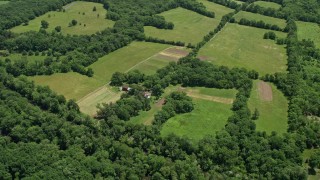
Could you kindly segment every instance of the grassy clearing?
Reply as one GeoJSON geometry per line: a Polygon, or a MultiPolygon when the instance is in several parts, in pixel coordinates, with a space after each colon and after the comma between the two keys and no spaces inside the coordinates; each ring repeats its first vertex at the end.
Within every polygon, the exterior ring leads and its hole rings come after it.
{"type": "Polygon", "coordinates": [[[62,30],[60,31],[64,34],[93,34],[97,32],[105,29],[109,27],[113,27],[114,23],[113,21],[105,19],[107,11],[103,7],[103,5],[99,3],[85,2],[78,1],[64,6],[65,12],[61,12],[53,11],[47,13],[29,22],[29,25],[25,26],[21,25],[13,28],[12,31],[18,33],[30,31],[38,31],[41,26],[41,21],[44,20],[49,23],[49,27],[46,31],[52,31],[57,26],[61,26],[62,30]],[[73,19],[78,21],[78,24],[75,26],[69,27],[69,24],[73,19]],[[93,11],[94,5],[97,10],[93,11]]]}
{"type": "Polygon", "coordinates": [[[262,7],[269,8],[278,9],[282,6],[281,5],[273,2],[260,1],[257,1],[253,3],[262,7]]]}
{"type": "Polygon", "coordinates": [[[173,30],[168,30],[158,29],[154,27],[149,26],[145,26],[144,30],[147,36],[156,37],[160,39],[179,41],[195,44],[201,41],[204,35],[205,35],[210,31],[214,29],[219,23],[219,19],[215,18],[209,18],[199,14],[192,11],[181,8],[177,8],[172,10],[167,11],[160,14],[165,17],[166,21],[173,22],[175,26],[173,30]]]}
{"type": "Polygon", "coordinates": [[[90,66],[95,71],[94,77],[90,78],[73,72],[63,74],[59,73],[49,76],[36,76],[30,78],[40,85],[47,85],[56,92],[63,95],[68,99],[74,99],[79,100],[78,103],[82,111],[90,115],[94,114],[96,110],[96,104],[104,102],[111,102],[117,100],[120,96],[119,92],[113,91],[111,87],[105,86],[110,80],[113,73],[117,71],[122,72],[127,71],[139,63],[145,60],[151,56],[171,46],[165,45],[153,43],[139,42],[134,42],[129,45],[101,58],[96,62],[90,66]],[[102,89],[94,91],[101,87],[102,89]]]}
{"type": "Polygon", "coordinates": [[[316,24],[317,23],[312,23],[306,22],[296,21],[298,29],[298,36],[299,40],[305,39],[309,39],[313,41],[317,47],[318,48],[320,48],[320,25],[316,24]]]}
{"type": "Polygon", "coordinates": [[[286,26],[286,21],[283,19],[275,18],[258,14],[249,12],[241,11],[235,15],[235,19],[238,21],[240,21],[241,18],[245,18],[249,20],[261,21],[259,20],[261,20],[272,25],[277,25],[281,28],[285,28],[286,26]]]}
{"type": "Polygon", "coordinates": [[[3,5],[9,3],[11,1],[0,1],[0,5],[3,5]]]}
{"type": "Polygon", "coordinates": [[[248,105],[252,113],[256,107],[257,108],[259,112],[260,115],[258,120],[255,120],[256,126],[258,131],[267,131],[265,132],[270,133],[273,131],[277,132],[281,134],[286,132],[287,130],[287,119],[288,113],[287,115],[288,107],[288,102],[284,95],[272,84],[268,83],[271,86],[272,90],[272,101],[265,101],[261,100],[260,91],[259,93],[258,84],[259,81],[254,81],[254,85],[251,93],[251,97],[249,98],[248,105]]]}
{"type": "Polygon", "coordinates": [[[218,131],[224,128],[224,127],[227,122],[228,117],[232,116],[232,112],[230,109],[232,105],[219,103],[200,99],[193,99],[195,109],[190,113],[178,115],[168,120],[163,126],[161,132],[161,136],[166,136],[173,133],[179,136],[185,136],[189,138],[193,141],[198,141],[206,135],[214,135],[218,131]]]}
{"type": "Polygon", "coordinates": [[[90,66],[95,72],[94,78],[98,79],[99,81],[103,81],[104,83],[109,82],[113,73],[117,71],[121,72],[125,72],[132,68],[139,63],[168,48],[172,46],[168,45],[154,43],[140,42],[134,42],[129,45],[101,58],[96,62],[90,66]]]}
{"type": "Polygon", "coordinates": [[[0,57],[0,59],[3,58],[1,59],[5,59],[7,58],[14,62],[16,61],[23,60],[30,61],[28,62],[44,61],[45,58],[47,58],[47,56],[40,56],[42,55],[36,56],[35,55],[29,56],[24,56],[21,54],[13,53],[15,54],[10,54],[9,56],[5,57],[0,57]]]}
{"type": "MultiPolygon", "coordinates": [[[[208,100],[193,97],[193,101],[195,105],[195,109],[190,113],[175,116],[167,121],[163,126],[161,132],[162,135],[165,136],[171,133],[174,133],[180,136],[186,136],[194,141],[197,141],[202,138],[206,135],[214,135],[216,131],[221,130],[225,125],[227,121],[228,117],[230,117],[232,113],[230,109],[232,105],[212,101],[208,99],[208,100]]],[[[204,95],[212,97],[230,98],[233,99],[235,98],[236,90],[223,90],[211,88],[196,87],[192,87],[183,88],[179,86],[169,86],[165,91],[163,96],[167,96],[169,94],[174,91],[185,91],[189,95],[190,93],[194,94],[198,94],[198,96],[204,95]]],[[[135,117],[130,120],[131,123],[136,123],[148,125],[152,123],[154,116],[157,112],[161,110],[161,105],[155,101],[150,111],[145,112],[141,112],[139,116],[135,117]]]]}
{"type": "Polygon", "coordinates": [[[234,10],[218,4],[211,2],[207,0],[199,0],[197,1],[203,3],[203,5],[205,5],[208,11],[211,11],[215,13],[215,18],[219,20],[221,20],[222,16],[229,13],[234,11],[234,10]]]}
{"type": "MultiPolygon", "coordinates": [[[[284,46],[278,46],[275,42],[271,40],[267,40],[263,39],[264,33],[269,31],[267,30],[234,24],[229,23],[216,37],[209,42],[201,49],[199,53],[199,57],[213,63],[217,65],[222,65],[232,67],[242,67],[246,68],[250,70],[252,69],[258,71],[261,76],[268,73],[272,74],[276,72],[286,72],[286,66],[287,60],[286,52],[284,46]]],[[[285,37],[287,34],[280,32],[275,32],[278,37],[285,37]]]]}

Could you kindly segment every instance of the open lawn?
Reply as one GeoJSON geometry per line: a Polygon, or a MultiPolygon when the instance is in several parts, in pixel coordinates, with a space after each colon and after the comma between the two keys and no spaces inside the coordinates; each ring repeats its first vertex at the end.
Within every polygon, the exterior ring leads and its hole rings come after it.
{"type": "Polygon", "coordinates": [[[259,119],[254,121],[256,125],[258,131],[265,131],[270,134],[273,131],[277,132],[280,134],[287,132],[288,114],[287,115],[288,107],[288,102],[284,95],[272,84],[261,81],[255,80],[253,88],[249,100],[248,105],[252,113],[254,112],[255,108],[257,108],[260,114],[259,119]]]}
{"type": "Polygon", "coordinates": [[[286,21],[283,19],[275,18],[258,14],[257,13],[253,13],[244,11],[241,11],[235,15],[235,17],[236,21],[240,21],[241,18],[245,18],[249,20],[253,20],[258,21],[262,20],[263,21],[266,23],[273,25],[277,25],[281,28],[285,28],[286,26],[286,21]]]}
{"type": "Polygon", "coordinates": [[[300,40],[304,39],[308,39],[313,40],[318,49],[319,47],[320,49],[320,25],[316,24],[317,23],[313,23],[297,21],[296,22],[298,29],[298,39],[300,40]]]}
{"type": "Polygon", "coordinates": [[[230,109],[232,105],[230,104],[225,104],[201,99],[197,99],[193,98],[194,105],[195,109],[190,113],[178,115],[174,117],[169,119],[163,126],[161,132],[161,136],[166,136],[173,133],[179,136],[185,136],[189,138],[193,141],[198,141],[206,135],[214,135],[218,131],[224,128],[224,127],[227,122],[228,118],[232,115],[232,111],[230,109]]]}
{"type": "Polygon", "coordinates": [[[146,36],[156,37],[160,39],[170,40],[177,41],[182,41],[182,42],[195,44],[201,41],[204,36],[210,31],[214,29],[219,23],[219,19],[215,18],[211,18],[204,16],[192,11],[181,8],[178,8],[171,10],[159,14],[165,17],[166,21],[175,23],[174,29],[172,30],[157,29],[157,28],[149,26],[145,26],[144,28],[146,36]]]}
{"type": "Polygon", "coordinates": [[[3,5],[9,3],[11,1],[0,1],[0,5],[3,5]]]}
{"type": "Polygon", "coordinates": [[[207,10],[215,13],[215,18],[219,20],[221,20],[222,16],[224,16],[224,15],[234,11],[234,10],[218,4],[211,2],[207,0],[197,0],[197,1],[202,3],[206,6],[207,10]]]}
{"type": "MultiPolygon", "coordinates": [[[[286,52],[284,46],[277,45],[273,40],[267,40],[263,39],[264,33],[269,31],[267,30],[234,24],[229,23],[220,33],[203,47],[199,52],[199,57],[212,63],[218,65],[222,65],[232,67],[242,67],[246,68],[250,70],[254,70],[258,71],[260,75],[264,75],[268,73],[272,74],[276,72],[286,72],[286,66],[287,60],[286,52]]],[[[284,37],[287,35],[281,32],[274,32],[280,37],[284,37]]]]}
{"type": "Polygon", "coordinates": [[[11,29],[13,32],[20,33],[28,31],[38,31],[41,26],[41,21],[44,20],[49,23],[49,28],[46,30],[50,32],[57,26],[61,26],[62,30],[60,31],[64,34],[93,34],[97,32],[105,29],[109,27],[113,27],[114,23],[113,21],[105,19],[107,11],[104,9],[102,4],[98,3],[77,1],[64,6],[65,12],[61,12],[53,11],[47,13],[33,20],[31,20],[27,26],[22,25],[15,27],[11,29]],[[79,23],[77,25],[69,27],[69,23],[73,20],[75,20],[79,23]],[[93,11],[93,7],[96,7],[97,11],[93,11]]]}
{"type": "Polygon", "coordinates": [[[90,66],[93,70],[95,74],[92,78],[72,72],[63,74],[59,73],[49,76],[36,76],[30,78],[40,85],[47,85],[56,92],[63,95],[68,99],[77,99],[82,111],[91,115],[95,113],[95,106],[99,103],[113,101],[117,99],[118,95],[107,86],[105,86],[110,80],[113,73],[117,71],[121,72],[125,72],[141,62],[171,46],[161,44],[142,42],[134,42],[129,45],[101,58],[96,62],[90,66]]]}
{"type": "Polygon", "coordinates": [[[269,8],[279,9],[281,6],[282,5],[272,2],[261,1],[257,1],[253,3],[262,7],[269,8]]]}

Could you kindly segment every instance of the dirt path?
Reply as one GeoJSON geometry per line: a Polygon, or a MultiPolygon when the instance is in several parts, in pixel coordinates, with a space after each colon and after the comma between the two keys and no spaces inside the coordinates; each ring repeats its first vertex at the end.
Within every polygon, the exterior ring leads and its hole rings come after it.
{"type": "Polygon", "coordinates": [[[193,93],[191,92],[187,92],[187,95],[193,98],[206,100],[210,101],[215,102],[226,104],[231,104],[233,103],[233,99],[227,98],[225,98],[214,96],[205,95],[193,93]]]}
{"type": "Polygon", "coordinates": [[[68,4],[63,7],[66,11],[67,10],[72,7],[72,6],[76,3],[78,2],[71,2],[73,3],[68,4]]]}
{"type": "Polygon", "coordinates": [[[259,81],[257,85],[258,85],[258,90],[259,96],[262,101],[272,101],[273,99],[273,95],[271,86],[267,83],[262,81],[259,81]]]}

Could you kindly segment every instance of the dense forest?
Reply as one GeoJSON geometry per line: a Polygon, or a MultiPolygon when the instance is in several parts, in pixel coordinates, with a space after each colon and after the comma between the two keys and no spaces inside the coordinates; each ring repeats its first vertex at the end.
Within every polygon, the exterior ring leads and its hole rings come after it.
{"type": "MultiPolygon", "coordinates": [[[[54,92],[48,87],[37,86],[34,82],[29,81],[26,76],[63,73],[72,71],[92,77],[94,72],[88,66],[104,56],[135,41],[148,41],[185,46],[184,42],[166,41],[145,36],[143,26],[151,26],[161,29],[172,29],[175,25],[157,14],[177,7],[181,7],[211,18],[215,18],[215,13],[207,10],[203,4],[193,0],[91,0],[102,4],[108,11],[107,18],[115,21],[115,26],[92,35],[64,35],[56,31],[49,32],[44,29],[18,34],[10,32],[10,28],[27,22],[51,10],[62,11],[62,7],[73,0],[13,0],[6,4],[0,6],[0,50],[12,53],[47,55],[43,62],[13,61],[5,57],[0,62],[0,179],[173,179],[307,179],[308,172],[303,166],[302,152],[306,149],[314,149],[320,147],[320,122],[315,117],[320,117],[320,51],[311,40],[298,40],[296,20],[320,23],[320,2],[315,0],[269,0],[282,5],[279,10],[265,8],[252,4],[253,0],[249,0],[240,5],[230,0],[209,0],[235,10],[223,16],[218,26],[212,30],[196,45],[188,45],[192,50],[189,55],[160,69],[154,75],[147,75],[137,71],[131,71],[127,73],[114,72],[110,84],[114,86],[129,84],[135,89],[120,97],[116,103],[101,104],[95,118],[82,114],[76,102],[54,92]],[[268,32],[261,38],[277,40],[279,44],[286,44],[288,59],[288,72],[259,76],[257,71],[214,65],[196,58],[198,51],[229,22],[267,29],[287,32],[287,39],[278,39],[273,32],[268,32]],[[143,97],[142,91],[152,91],[155,98],[159,98],[167,87],[178,84],[187,87],[202,87],[237,90],[236,98],[232,105],[232,113],[223,129],[214,136],[207,136],[197,143],[193,143],[190,139],[172,134],[166,138],[160,135],[161,126],[173,116],[190,112],[195,108],[192,99],[182,92],[173,92],[168,95],[162,110],[155,114],[153,124],[149,126],[130,123],[130,118],[150,109],[150,101],[143,97]],[[273,83],[285,94],[289,101],[288,126],[287,133],[283,134],[261,132],[256,130],[254,113],[249,110],[248,101],[254,80],[259,78],[273,83]],[[233,16],[241,10],[285,19],[287,23],[286,29],[282,29],[274,25],[242,19],[236,23],[233,16]],[[310,66],[317,67],[308,72],[310,66]]],[[[311,157],[308,163],[311,168],[320,168],[320,154],[318,150],[311,157]]]]}

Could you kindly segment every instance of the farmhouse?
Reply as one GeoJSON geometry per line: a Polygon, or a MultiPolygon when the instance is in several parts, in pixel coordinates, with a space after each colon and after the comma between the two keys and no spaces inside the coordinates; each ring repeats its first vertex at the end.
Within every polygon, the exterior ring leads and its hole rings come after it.
{"type": "Polygon", "coordinates": [[[144,93],[143,91],[143,96],[148,99],[151,98],[151,92],[145,91],[144,93]]]}
{"type": "Polygon", "coordinates": [[[122,91],[126,91],[126,92],[131,90],[132,88],[129,87],[129,85],[124,85],[119,88],[121,92],[122,91]]]}

